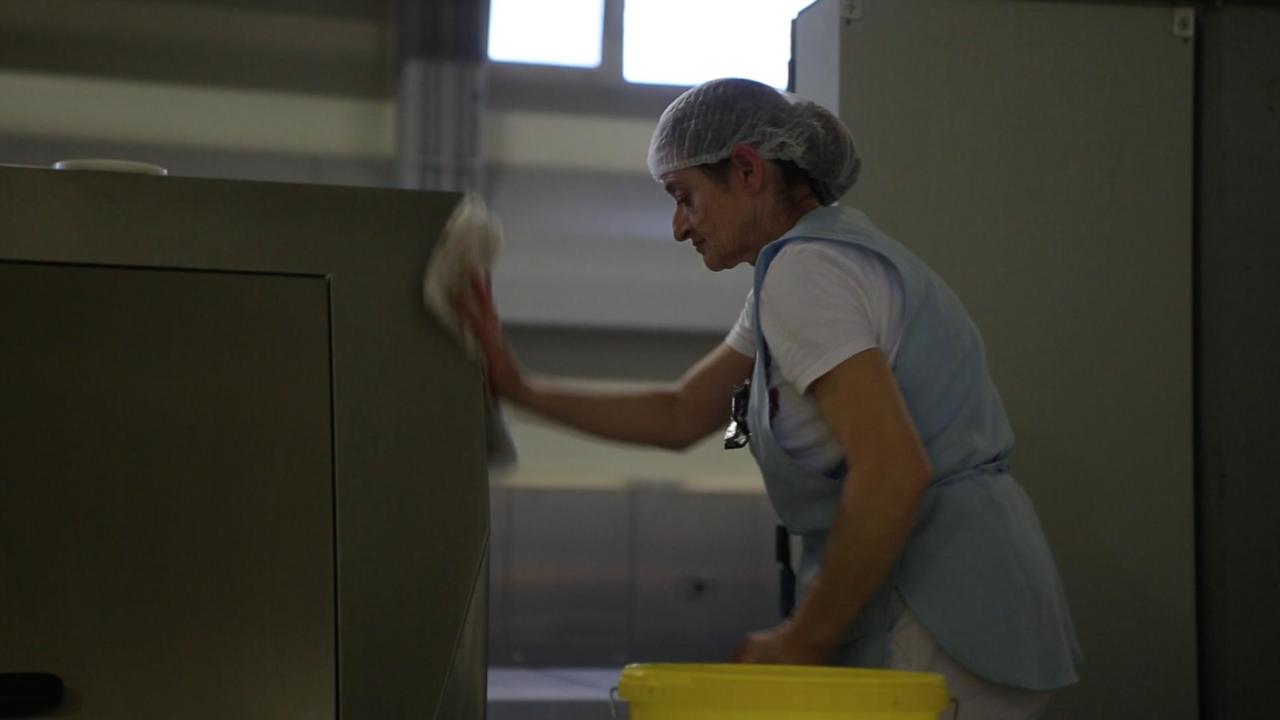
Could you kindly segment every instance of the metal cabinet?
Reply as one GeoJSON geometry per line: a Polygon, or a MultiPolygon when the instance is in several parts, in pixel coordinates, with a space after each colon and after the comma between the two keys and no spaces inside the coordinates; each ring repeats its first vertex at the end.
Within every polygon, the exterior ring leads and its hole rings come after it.
{"type": "Polygon", "coordinates": [[[61,676],[69,693],[58,714],[90,718],[480,717],[484,707],[488,513],[481,373],[421,306],[422,270],[457,195],[0,167],[0,544],[0,673],[45,672],[61,676]]]}
{"type": "Polygon", "coordinates": [[[7,447],[0,491],[1,669],[55,672],[91,717],[158,717],[174,708],[196,706],[206,717],[317,717],[331,714],[335,695],[334,547],[328,289],[322,278],[0,263],[0,314],[5,320],[5,370],[0,436],[7,447]]]}

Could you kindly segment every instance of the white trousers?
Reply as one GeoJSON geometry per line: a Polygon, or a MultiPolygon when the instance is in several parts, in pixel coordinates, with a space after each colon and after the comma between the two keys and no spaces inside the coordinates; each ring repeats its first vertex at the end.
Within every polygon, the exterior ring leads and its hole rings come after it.
{"type": "Polygon", "coordinates": [[[958,716],[955,705],[940,717],[944,720],[1034,720],[1040,717],[1050,698],[1050,692],[1032,691],[991,682],[976,676],[958,663],[939,647],[932,636],[906,605],[901,596],[896,596],[894,605],[902,610],[890,631],[889,664],[890,669],[937,673],[945,677],[951,696],[958,701],[958,716]]]}

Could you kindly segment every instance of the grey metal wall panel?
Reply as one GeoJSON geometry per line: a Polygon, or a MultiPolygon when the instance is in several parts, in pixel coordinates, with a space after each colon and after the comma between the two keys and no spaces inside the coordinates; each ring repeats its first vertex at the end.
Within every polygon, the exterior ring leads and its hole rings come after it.
{"type": "Polygon", "coordinates": [[[624,489],[506,487],[497,489],[493,525],[494,590],[490,642],[490,664],[541,666],[617,666],[625,662],[726,661],[746,633],[779,623],[778,568],[774,560],[773,532],[777,521],[765,495],[718,492],[692,492],[673,486],[637,482],[624,489]]]}
{"type": "Polygon", "coordinates": [[[634,523],[634,603],[632,660],[643,662],[727,662],[748,632],[764,629],[780,623],[773,524],[762,520],[761,508],[769,509],[764,495],[710,494],[683,493],[677,490],[639,489],[632,492],[634,523]]]}
{"type": "Polygon", "coordinates": [[[1280,403],[1280,377],[1275,368],[1280,349],[1276,273],[1280,265],[1280,123],[1280,7],[1241,7],[1230,4],[1206,12],[1202,34],[1199,267],[1199,405],[1200,611],[1204,718],[1214,720],[1267,717],[1274,714],[1274,687],[1280,663],[1273,649],[1280,640],[1280,627],[1275,610],[1280,581],[1280,524],[1276,520],[1280,486],[1275,482],[1274,411],[1280,403]]]}
{"type": "Polygon", "coordinates": [[[76,715],[95,718],[182,717],[335,717],[336,689],[333,504],[328,289],[323,278],[0,263],[0,323],[5,337],[0,392],[0,671],[42,671],[58,673],[72,695],[76,715]]]}
{"type": "Polygon", "coordinates": [[[860,143],[865,162],[858,186],[844,199],[930,262],[964,300],[985,335],[993,374],[1005,398],[1018,439],[1011,467],[1034,500],[1060,565],[1086,655],[1079,686],[1057,694],[1047,717],[1194,717],[1197,708],[1192,473],[1191,320],[1192,123],[1194,42],[1174,34],[1173,9],[1167,4],[1010,1],[865,0],[844,26],[840,57],[828,71],[839,73],[840,111],[860,143]]]}
{"type": "Polygon", "coordinates": [[[509,565],[507,595],[510,660],[520,664],[615,665],[627,658],[628,619],[633,601],[629,577],[630,510],[627,493],[577,490],[533,490],[512,488],[507,494],[511,505],[507,561],[509,565]]]}

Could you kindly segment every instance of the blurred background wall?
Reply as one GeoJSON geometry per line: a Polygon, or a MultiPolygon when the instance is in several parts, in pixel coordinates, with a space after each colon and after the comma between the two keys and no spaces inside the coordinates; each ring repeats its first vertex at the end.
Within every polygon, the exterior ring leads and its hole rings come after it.
{"type": "MultiPolygon", "coordinates": [[[[166,166],[173,174],[396,187],[401,164],[412,161],[397,143],[398,105],[413,102],[402,82],[414,49],[431,48],[433,37],[482,36],[485,3],[468,0],[324,0],[319,2],[214,0],[13,0],[0,5],[0,157],[10,164],[46,164],[69,157],[130,157],[166,166]]],[[[748,274],[709,275],[692,259],[690,250],[670,242],[667,197],[647,174],[644,158],[656,117],[681,88],[633,85],[608,70],[493,64],[486,67],[477,120],[484,173],[480,189],[506,222],[508,249],[496,279],[500,302],[510,322],[716,332],[736,317],[748,274]]],[[[609,0],[605,43],[620,46],[621,0],[609,0]]],[[[447,51],[469,57],[475,48],[456,43],[447,51]]],[[[439,92],[438,102],[463,97],[439,92]]]]}

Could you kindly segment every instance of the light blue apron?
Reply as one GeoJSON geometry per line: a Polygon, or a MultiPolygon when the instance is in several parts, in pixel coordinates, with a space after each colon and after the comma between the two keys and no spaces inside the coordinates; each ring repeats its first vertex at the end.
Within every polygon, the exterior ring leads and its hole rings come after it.
{"type": "Polygon", "coordinates": [[[964,308],[948,286],[910,251],[881,232],[858,210],[832,206],[810,211],[787,233],[761,250],[755,269],[754,313],[757,347],[749,410],[750,444],[777,514],[790,532],[803,538],[798,583],[802,594],[820,567],[826,537],[837,511],[846,470],[843,465],[824,475],[799,466],[773,438],[768,403],[769,355],[759,320],[760,287],[774,257],[787,243],[802,239],[849,243],[878,253],[899,271],[905,290],[904,332],[892,371],[936,473],[918,511],[917,523],[893,571],[848,630],[832,662],[863,667],[886,667],[893,593],[895,589],[945,651],[972,672],[992,681],[1034,690],[1055,689],[1077,681],[1074,667],[1081,655],[1058,573],[1030,500],[1007,471],[1006,461],[1014,439],[999,395],[989,376],[982,339],[964,308]]]}

